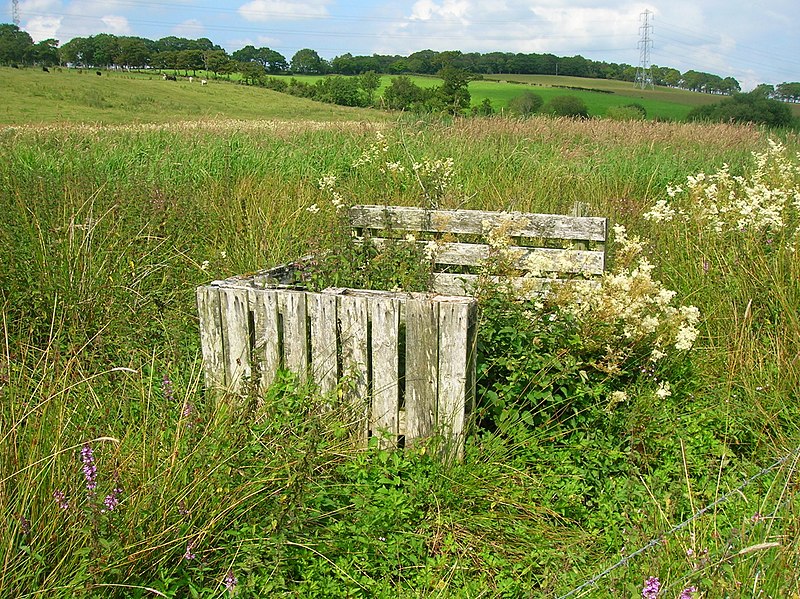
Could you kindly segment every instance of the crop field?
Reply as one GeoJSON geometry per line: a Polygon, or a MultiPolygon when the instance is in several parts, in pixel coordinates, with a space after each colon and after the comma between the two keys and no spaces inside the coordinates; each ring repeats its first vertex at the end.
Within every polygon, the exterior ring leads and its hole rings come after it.
{"type": "Polygon", "coordinates": [[[0,87],[0,597],[792,597],[800,594],[800,138],[751,126],[497,117],[443,120],[325,106],[265,90],[93,73],[0,73],[20,85],[0,87]],[[374,271],[357,262],[338,206],[364,203],[566,213],[581,200],[593,214],[609,217],[613,241],[608,247],[608,273],[594,293],[527,299],[491,286],[480,297],[477,406],[462,462],[437,458],[436,441],[411,449],[392,451],[352,444],[341,389],[328,397],[286,373],[267,391],[217,394],[204,390],[195,287],[311,254],[320,259],[319,285],[358,280],[369,288],[389,273],[404,273],[420,262],[405,250],[378,255],[374,271]]]}

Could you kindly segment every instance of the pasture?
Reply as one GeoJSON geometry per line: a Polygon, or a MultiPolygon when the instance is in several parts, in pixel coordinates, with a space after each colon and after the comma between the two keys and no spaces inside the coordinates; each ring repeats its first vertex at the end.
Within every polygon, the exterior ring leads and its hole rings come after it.
{"type": "Polygon", "coordinates": [[[793,596],[800,592],[797,481],[800,369],[800,276],[797,241],[800,139],[754,127],[606,121],[406,118],[318,104],[263,90],[216,83],[208,87],[136,77],[60,73],[60,98],[41,73],[24,73],[28,105],[16,103],[20,90],[3,86],[0,179],[0,295],[0,511],[3,515],[0,595],[11,597],[519,597],[638,596],[654,576],[664,597],[793,596]],[[648,280],[649,288],[629,287],[607,299],[656,297],[647,306],[696,306],[699,311],[695,344],[661,344],[660,328],[633,334],[599,306],[589,321],[556,303],[528,304],[498,293],[484,298],[481,326],[484,352],[475,422],[462,463],[437,460],[435,445],[397,452],[354,446],[337,396],[327,397],[285,375],[263,396],[250,391],[218,397],[203,391],[195,287],[213,280],[257,270],[311,253],[332,256],[321,277],[374,276],[410,265],[389,255],[375,275],[360,269],[338,227],[337,202],[565,213],[578,199],[619,226],[610,252],[613,283],[648,280]],[[697,186],[724,166],[773,190],[736,209],[784,219],[719,230],[691,208],[715,192],[697,186]],[[684,216],[658,221],[644,217],[670,197],[684,216]],[[93,89],[108,106],[78,100],[93,89]]]}

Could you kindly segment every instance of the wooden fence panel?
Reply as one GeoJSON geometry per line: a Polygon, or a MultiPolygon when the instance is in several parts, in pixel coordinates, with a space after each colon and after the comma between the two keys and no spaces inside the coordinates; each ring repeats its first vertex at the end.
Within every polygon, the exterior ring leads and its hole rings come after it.
{"type": "Polygon", "coordinates": [[[369,372],[368,367],[369,359],[368,300],[364,297],[358,296],[338,295],[338,301],[342,363],[342,375],[349,383],[348,396],[353,412],[353,416],[361,438],[366,440],[369,421],[369,372]]]}
{"type": "Polygon", "coordinates": [[[283,337],[282,335],[284,365],[287,369],[297,374],[301,381],[305,381],[308,373],[309,357],[306,300],[306,293],[301,291],[291,291],[285,290],[278,294],[278,302],[279,312],[282,317],[283,325],[283,337]]]}
{"type": "Polygon", "coordinates": [[[331,295],[310,293],[307,296],[307,306],[311,329],[311,359],[313,380],[323,395],[328,396],[334,392],[338,381],[337,320],[337,298],[331,295]]]}
{"type": "Polygon", "coordinates": [[[281,355],[278,310],[278,299],[277,292],[268,290],[249,290],[249,297],[250,308],[253,314],[253,337],[254,345],[252,353],[253,368],[260,372],[259,390],[264,391],[273,383],[281,362],[281,355]]]}
{"type": "Polygon", "coordinates": [[[406,421],[405,442],[407,446],[413,445],[415,440],[433,435],[437,414],[436,400],[438,391],[438,303],[417,299],[409,299],[406,303],[406,421]]]}
{"type": "Polygon", "coordinates": [[[372,392],[371,427],[373,434],[382,436],[381,446],[395,446],[399,434],[400,368],[399,352],[400,348],[400,300],[396,298],[376,298],[371,301],[371,352],[373,388],[372,392]]]}
{"type": "Polygon", "coordinates": [[[226,332],[222,325],[220,309],[219,291],[217,287],[208,286],[198,287],[196,294],[200,325],[200,335],[203,359],[204,374],[207,387],[214,389],[221,389],[225,387],[224,340],[226,332]]]}
{"type": "Polygon", "coordinates": [[[234,392],[239,392],[242,388],[242,384],[251,376],[250,355],[249,306],[247,288],[220,288],[219,293],[221,320],[222,329],[228,333],[223,336],[223,349],[227,388],[234,392]]]}

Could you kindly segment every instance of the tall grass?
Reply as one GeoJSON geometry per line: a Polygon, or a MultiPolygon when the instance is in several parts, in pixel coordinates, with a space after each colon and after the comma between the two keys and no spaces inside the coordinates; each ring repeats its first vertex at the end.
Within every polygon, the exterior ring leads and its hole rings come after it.
{"type": "MultiPolygon", "coordinates": [[[[670,184],[725,164],[745,168],[753,151],[763,151],[768,133],[751,127],[537,120],[399,121],[390,125],[358,122],[333,124],[223,121],[163,126],[22,126],[0,130],[0,205],[6,224],[0,231],[2,332],[0,359],[0,554],[0,596],[140,596],[498,596],[561,596],[721,497],[731,497],[586,590],[599,596],[638,595],[647,576],[659,576],[669,597],[694,584],[708,597],[792,594],[797,589],[796,455],[735,492],[738,484],[798,446],[798,261],[743,242],[719,243],[690,228],[654,226],[642,217],[670,184]],[[423,452],[359,451],[349,441],[344,410],[321,411],[313,391],[284,378],[265,396],[207,396],[202,388],[194,288],[212,279],[256,270],[298,257],[326,241],[331,223],[305,209],[330,200],[318,179],[333,173],[338,191],[353,202],[419,204],[426,200],[424,183],[352,164],[375,143],[377,129],[390,141],[392,158],[410,163],[453,157],[454,183],[440,199],[443,206],[567,213],[576,199],[652,242],[652,259],[663,282],[704,313],[703,330],[681,400],[659,402],[631,391],[632,403],[615,416],[619,437],[587,436],[579,447],[563,446],[545,430],[514,438],[488,432],[470,439],[464,464],[442,465],[423,452]],[[88,445],[94,454],[97,488],[88,490],[81,450],[88,445]],[[589,486],[607,494],[588,498],[579,490],[589,486]],[[107,497],[117,495],[121,503],[109,511],[107,497]]],[[[799,144],[793,136],[783,141],[795,152],[799,144]]]]}

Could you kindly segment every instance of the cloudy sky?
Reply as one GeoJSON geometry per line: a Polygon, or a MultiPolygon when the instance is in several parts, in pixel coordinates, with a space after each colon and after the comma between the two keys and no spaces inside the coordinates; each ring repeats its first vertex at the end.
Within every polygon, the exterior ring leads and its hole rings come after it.
{"type": "MultiPolygon", "coordinates": [[[[155,40],[170,35],[192,38],[206,37],[232,52],[248,44],[271,47],[290,59],[298,49],[309,47],[327,59],[348,52],[355,54],[409,54],[422,49],[488,52],[493,51],[550,53],[560,56],[581,55],[589,59],[640,65],[643,13],[649,10],[650,63],[685,71],[691,69],[737,78],[745,91],[758,84],[800,81],[800,18],[796,0],[666,0],[618,2],[607,0],[390,0],[174,0],[18,0],[21,26],[37,40],[53,37],[63,43],[75,37],[103,33],[140,36],[155,40]]],[[[0,21],[11,22],[11,0],[5,0],[6,18],[0,21]]]]}

